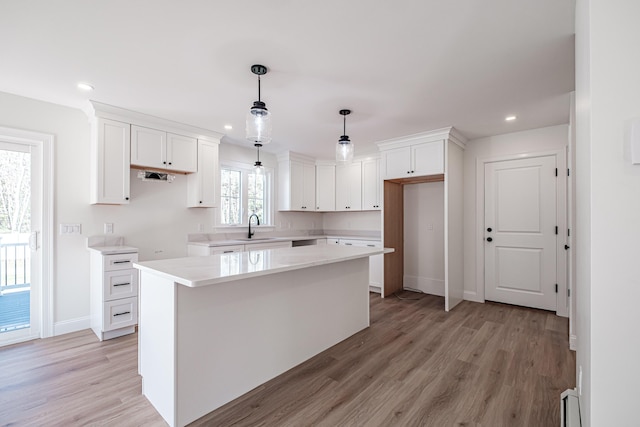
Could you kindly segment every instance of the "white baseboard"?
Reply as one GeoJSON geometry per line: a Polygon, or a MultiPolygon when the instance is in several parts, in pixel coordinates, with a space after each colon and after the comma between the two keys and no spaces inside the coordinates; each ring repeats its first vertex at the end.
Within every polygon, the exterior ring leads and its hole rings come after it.
{"type": "Polygon", "coordinates": [[[90,316],[85,317],[77,318],[54,323],[54,336],[56,336],[78,331],[90,328],[90,316]]]}
{"type": "Polygon", "coordinates": [[[413,276],[409,276],[405,275],[403,278],[403,288],[409,288],[416,289],[428,294],[440,296],[445,296],[444,287],[444,280],[413,276]]]}
{"type": "Polygon", "coordinates": [[[577,337],[575,334],[571,334],[569,338],[569,344],[570,350],[575,351],[577,351],[577,337]]]}
{"type": "Polygon", "coordinates": [[[481,303],[484,303],[484,300],[479,297],[477,293],[478,292],[465,290],[463,295],[463,299],[469,301],[481,303]]]}

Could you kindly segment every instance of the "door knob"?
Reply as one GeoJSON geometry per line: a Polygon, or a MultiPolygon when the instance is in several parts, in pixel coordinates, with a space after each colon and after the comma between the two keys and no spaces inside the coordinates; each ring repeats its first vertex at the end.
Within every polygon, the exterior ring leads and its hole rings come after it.
{"type": "Polygon", "coordinates": [[[487,237],[486,239],[488,242],[492,242],[493,239],[491,237],[487,237]]]}

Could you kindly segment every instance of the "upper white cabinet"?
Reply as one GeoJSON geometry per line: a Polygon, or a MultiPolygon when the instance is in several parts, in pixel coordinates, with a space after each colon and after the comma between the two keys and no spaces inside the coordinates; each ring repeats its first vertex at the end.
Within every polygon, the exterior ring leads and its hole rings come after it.
{"type": "Polygon", "coordinates": [[[420,176],[440,174],[444,173],[444,140],[429,142],[412,142],[408,144],[396,144],[400,146],[389,145],[381,147],[382,153],[382,170],[384,179],[398,179],[416,176],[420,176]]]}
{"type": "Polygon", "coordinates": [[[382,179],[380,175],[380,159],[371,159],[362,161],[362,210],[380,210],[382,197],[381,198],[382,179]]]}
{"type": "Polygon", "coordinates": [[[316,211],[335,211],[335,201],[336,203],[335,194],[335,177],[336,179],[335,165],[316,164],[316,211]]]}
{"type": "Polygon", "coordinates": [[[197,159],[198,154],[197,139],[192,137],[184,136],[141,126],[131,125],[131,165],[145,167],[164,169],[175,171],[192,173],[197,171],[198,164],[197,159]]]}
{"type": "Polygon", "coordinates": [[[312,160],[303,156],[291,153],[286,153],[278,157],[279,165],[278,171],[279,205],[279,210],[306,211],[315,211],[316,205],[316,196],[315,165],[312,160]]]}
{"type": "Polygon", "coordinates": [[[353,211],[362,209],[362,162],[353,162],[349,164],[336,166],[336,211],[353,211]]]}
{"type": "Polygon", "coordinates": [[[94,118],[92,122],[91,169],[91,180],[90,203],[95,204],[128,204],[130,197],[130,124],[102,118],[94,118]]]}
{"type": "Polygon", "coordinates": [[[215,206],[218,163],[218,144],[223,134],[208,130],[159,118],[93,101],[89,101],[84,110],[92,124],[91,167],[91,182],[90,201],[94,204],[128,204],[130,199],[130,168],[149,168],[190,174],[198,172],[198,177],[189,180],[189,191],[187,197],[189,206],[204,205],[208,207],[215,206]],[[200,150],[201,159],[199,162],[198,139],[214,144],[200,150]]]}
{"type": "Polygon", "coordinates": [[[198,163],[197,172],[187,176],[187,207],[205,207],[209,208],[217,206],[218,168],[219,143],[203,140],[198,140],[198,151],[197,155],[198,163]]]}

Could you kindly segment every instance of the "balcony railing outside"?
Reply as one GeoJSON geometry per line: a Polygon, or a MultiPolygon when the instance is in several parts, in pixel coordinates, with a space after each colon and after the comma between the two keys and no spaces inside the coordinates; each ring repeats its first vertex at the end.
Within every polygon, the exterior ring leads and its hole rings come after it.
{"type": "Polygon", "coordinates": [[[30,286],[31,282],[30,271],[31,255],[28,243],[4,243],[0,242],[0,333],[26,328],[30,327],[30,286]]]}

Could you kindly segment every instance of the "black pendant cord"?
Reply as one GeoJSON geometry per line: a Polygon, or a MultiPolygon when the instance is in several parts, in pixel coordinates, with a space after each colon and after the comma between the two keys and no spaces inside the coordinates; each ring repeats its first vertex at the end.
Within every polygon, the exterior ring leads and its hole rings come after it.
{"type": "Polygon", "coordinates": [[[261,84],[260,75],[258,75],[258,102],[261,102],[261,84]]]}
{"type": "Polygon", "coordinates": [[[343,115],[343,135],[346,135],[346,115],[343,115]]]}

